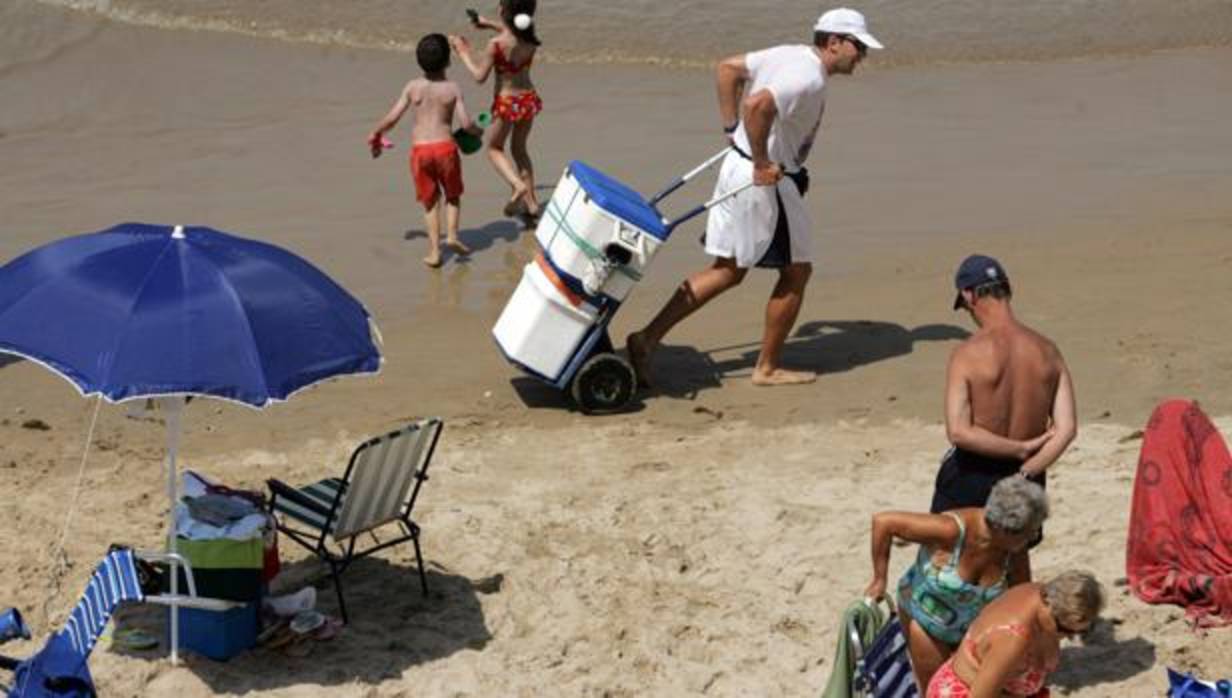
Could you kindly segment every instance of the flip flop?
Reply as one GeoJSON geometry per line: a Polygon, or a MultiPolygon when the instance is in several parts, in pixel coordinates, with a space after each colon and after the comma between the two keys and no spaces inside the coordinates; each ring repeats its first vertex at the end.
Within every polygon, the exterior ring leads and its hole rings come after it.
{"type": "Polygon", "coordinates": [[[313,610],[300,611],[295,617],[294,617],[289,626],[292,631],[300,635],[305,635],[322,627],[326,622],[326,617],[322,614],[313,610]]]}
{"type": "Polygon", "coordinates": [[[341,631],[344,625],[340,618],[326,617],[324,624],[320,626],[317,630],[313,632],[312,637],[318,641],[327,641],[337,636],[341,631]]]}
{"type": "Polygon", "coordinates": [[[283,648],[301,639],[302,636],[291,631],[289,627],[283,626],[279,631],[271,636],[266,643],[265,647],[272,650],[283,648]]]}
{"type": "Polygon", "coordinates": [[[282,648],[282,653],[286,656],[296,658],[304,658],[310,655],[313,650],[312,643],[308,642],[306,637],[301,637],[298,639],[282,648]]]}
{"type": "Polygon", "coordinates": [[[136,628],[123,628],[115,631],[112,636],[112,646],[129,650],[146,650],[158,647],[161,639],[152,633],[136,628]]]}

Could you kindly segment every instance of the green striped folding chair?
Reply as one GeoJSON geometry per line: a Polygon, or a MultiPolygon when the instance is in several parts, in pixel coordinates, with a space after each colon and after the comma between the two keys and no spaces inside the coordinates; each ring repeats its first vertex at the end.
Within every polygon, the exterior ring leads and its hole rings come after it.
{"type": "Polygon", "coordinates": [[[340,580],[341,573],[354,561],[408,540],[413,544],[423,593],[427,595],[427,580],[419,541],[420,529],[411,517],[420,488],[428,478],[427,470],[443,425],[439,417],[419,421],[394,432],[364,442],[354,450],[343,478],[328,478],[306,487],[294,488],[276,479],[268,480],[271,510],[279,515],[278,529],[329,565],[343,621],[348,621],[340,580]],[[401,532],[397,537],[380,541],[373,530],[388,524],[397,524],[401,532]],[[374,545],[357,548],[357,539],[364,532],[371,532],[374,545]]]}

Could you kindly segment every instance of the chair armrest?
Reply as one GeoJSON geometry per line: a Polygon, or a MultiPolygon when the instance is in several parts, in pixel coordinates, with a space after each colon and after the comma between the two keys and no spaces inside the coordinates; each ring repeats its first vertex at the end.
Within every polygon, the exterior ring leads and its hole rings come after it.
{"type": "Polygon", "coordinates": [[[274,509],[276,498],[281,497],[318,514],[328,520],[330,516],[330,510],[311,498],[279,480],[272,478],[266,481],[271,493],[270,504],[271,513],[274,509]]]}
{"type": "Polygon", "coordinates": [[[236,608],[244,607],[245,603],[207,597],[165,594],[156,596],[147,596],[144,602],[159,605],[223,612],[236,608]]]}
{"type": "Polygon", "coordinates": [[[167,606],[175,606],[216,611],[224,611],[243,606],[243,603],[207,597],[198,596],[195,582],[195,578],[191,564],[185,557],[177,553],[170,553],[135,551],[135,555],[140,559],[152,562],[169,563],[174,562],[184,568],[185,576],[189,588],[188,595],[164,593],[146,595],[144,601],[148,603],[167,606]]]}

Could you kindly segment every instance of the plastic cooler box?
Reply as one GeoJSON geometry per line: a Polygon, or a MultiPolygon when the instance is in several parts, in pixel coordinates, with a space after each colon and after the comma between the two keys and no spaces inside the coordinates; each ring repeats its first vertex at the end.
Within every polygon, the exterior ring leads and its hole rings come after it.
{"type": "Polygon", "coordinates": [[[583,163],[575,161],[569,165],[558,184],[536,230],[536,238],[545,255],[555,268],[565,276],[579,281],[584,291],[591,295],[601,295],[617,302],[622,302],[643,274],[669,233],[659,213],[647,203],[639,193],[583,163]]]}
{"type": "Polygon", "coordinates": [[[493,330],[496,340],[508,358],[529,370],[551,381],[558,380],[597,319],[600,309],[584,301],[575,305],[554,285],[541,266],[547,263],[536,260],[526,266],[519,284],[493,330]]]}
{"type": "Polygon", "coordinates": [[[535,232],[542,251],[537,259],[525,267],[521,281],[493,329],[494,338],[508,359],[550,381],[559,382],[578,358],[579,350],[593,335],[597,325],[623,301],[642,276],[670,232],[658,212],[635,191],[582,162],[573,161],[562,176],[535,232]]]}
{"type": "Polygon", "coordinates": [[[255,646],[259,628],[259,601],[240,605],[225,611],[185,608],[179,608],[180,647],[219,661],[225,661],[255,646]]]}

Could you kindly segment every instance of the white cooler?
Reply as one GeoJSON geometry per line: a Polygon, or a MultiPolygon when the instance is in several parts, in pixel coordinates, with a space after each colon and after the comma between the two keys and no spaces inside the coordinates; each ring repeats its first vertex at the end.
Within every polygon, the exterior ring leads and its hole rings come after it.
{"type": "Polygon", "coordinates": [[[575,296],[576,305],[551,282],[537,261],[526,265],[520,282],[493,329],[495,339],[507,358],[551,381],[557,381],[596,322],[599,315],[599,309],[575,296]]]}
{"type": "Polygon", "coordinates": [[[618,302],[623,300],[642,277],[654,256],[670,232],[659,214],[637,192],[583,163],[573,161],[559,181],[536,230],[537,241],[554,267],[566,277],[574,280],[585,294],[595,296],[601,295],[618,302]]]}
{"type": "Polygon", "coordinates": [[[525,267],[522,278],[493,329],[494,338],[508,360],[559,388],[567,389],[584,412],[608,412],[620,409],[634,396],[637,378],[633,367],[615,352],[607,331],[608,322],[639,280],[670,233],[677,226],[747,187],[723,194],[668,223],[653,205],[725,156],[727,149],[681,177],[649,202],[632,189],[580,161],[570,162],[546,207],[535,234],[541,250],[536,260],[525,267]]]}

